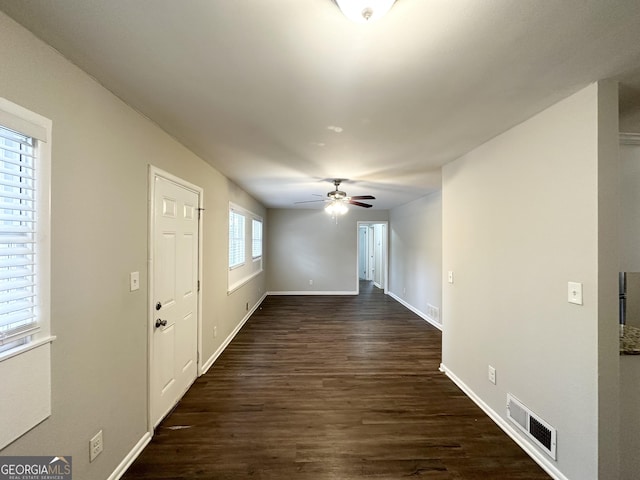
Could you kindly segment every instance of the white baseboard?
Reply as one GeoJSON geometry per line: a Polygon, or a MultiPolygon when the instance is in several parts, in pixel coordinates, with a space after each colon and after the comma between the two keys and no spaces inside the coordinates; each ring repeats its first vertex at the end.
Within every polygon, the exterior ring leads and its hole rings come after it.
{"type": "Polygon", "coordinates": [[[122,461],[108,478],[108,480],[119,480],[135,460],[142,452],[151,440],[152,436],[152,432],[146,432],[129,453],[125,457],[122,461]]]}
{"type": "Polygon", "coordinates": [[[211,367],[241,329],[254,312],[258,309],[268,294],[266,292],[259,300],[247,313],[244,317],[218,348],[207,360],[201,367],[199,375],[205,374],[211,367]]]}
{"type": "Polygon", "coordinates": [[[392,292],[388,292],[388,295],[398,302],[429,323],[433,326],[442,331],[443,327],[441,323],[437,322],[427,315],[419,310],[396,295],[392,292]]]}
{"type": "Polygon", "coordinates": [[[271,291],[266,294],[275,296],[282,295],[290,295],[294,296],[305,295],[358,295],[358,291],[271,291]]]}
{"type": "MultiPolygon", "coordinates": [[[[477,395],[459,378],[441,362],[439,370],[444,373],[475,403],[512,439],[547,473],[556,480],[569,480],[566,476],[561,473],[554,464],[531,444],[523,438],[517,430],[506,420],[490,407],[477,395]]],[[[506,407],[506,399],[505,401],[505,409],[506,407]]]]}
{"type": "MultiPolygon", "coordinates": [[[[153,432],[146,432],[143,436],[108,478],[108,480],[119,480],[134,461],[142,452],[152,439],[153,432]]],[[[265,293],[234,329],[212,356],[202,365],[199,375],[206,373],[220,355],[230,343],[251,316],[259,307],[267,296],[267,293],[265,293]]]]}

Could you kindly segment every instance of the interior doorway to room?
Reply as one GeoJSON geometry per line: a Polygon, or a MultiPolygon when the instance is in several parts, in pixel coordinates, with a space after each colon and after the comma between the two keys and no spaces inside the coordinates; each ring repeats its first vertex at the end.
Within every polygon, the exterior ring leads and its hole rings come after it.
{"type": "Polygon", "coordinates": [[[356,291],[359,291],[359,283],[361,280],[370,281],[378,288],[383,289],[387,294],[388,272],[388,222],[357,222],[358,234],[358,270],[356,291]]]}

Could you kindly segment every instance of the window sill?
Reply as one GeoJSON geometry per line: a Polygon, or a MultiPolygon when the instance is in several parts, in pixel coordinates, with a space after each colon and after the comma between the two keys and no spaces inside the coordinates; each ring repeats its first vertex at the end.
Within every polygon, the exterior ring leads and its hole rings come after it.
{"type": "Polygon", "coordinates": [[[229,267],[229,271],[232,271],[240,268],[244,266],[245,266],[245,262],[242,262],[242,263],[235,265],[229,267]]]}
{"type": "Polygon", "coordinates": [[[0,362],[0,376],[4,393],[5,389],[9,394],[0,396],[0,424],[4,426],[0,431],[0,450],[26,433],[51,416],[51,343],[56,337],[48,336],[36,340],[5,353],[0,362]]]}
{"type": "Polygon", "coordinates": [[[261,268],[260,270],[255,272],[248,276],[233,284],[228,287],[227,295],[230,295],[240,288],[245,285],[264,271],[261,268]]]}
{"type": "Polygon", "coordinates": [[[0,353],[0,362],[2,362],[22,354],[39,347],[47,343],[51,343],[57,338],[54,336],[49,336],[33,341],[2,353],[0,353]]]}

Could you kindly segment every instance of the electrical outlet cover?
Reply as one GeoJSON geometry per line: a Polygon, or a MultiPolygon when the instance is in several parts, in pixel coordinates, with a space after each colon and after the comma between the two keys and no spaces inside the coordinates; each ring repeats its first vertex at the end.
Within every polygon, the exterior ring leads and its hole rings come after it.
{"type": "Polygon", "coordinates": [[[93,462],[98,455],[103,451],[103,442],[102,429],[90,440],[90,462],[93,462]]]}

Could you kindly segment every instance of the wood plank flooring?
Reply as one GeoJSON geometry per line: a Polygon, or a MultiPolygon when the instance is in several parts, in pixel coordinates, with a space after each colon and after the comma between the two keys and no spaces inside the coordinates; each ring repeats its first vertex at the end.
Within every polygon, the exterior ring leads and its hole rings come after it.
{"type": "Polygon", "coordinates": [[[326,480],[426,478],[431,480],[474,479],[527,480],[550,479],[540,468],[438,369],[441,358],[441,333],[370,284],[363,281],[360,296],[273,296],[267,298],[205,376],[199,378],[171,415],[160,424],[151,443],[123,476],[123,480],[146,479],[271,479],[326,480]]]}

